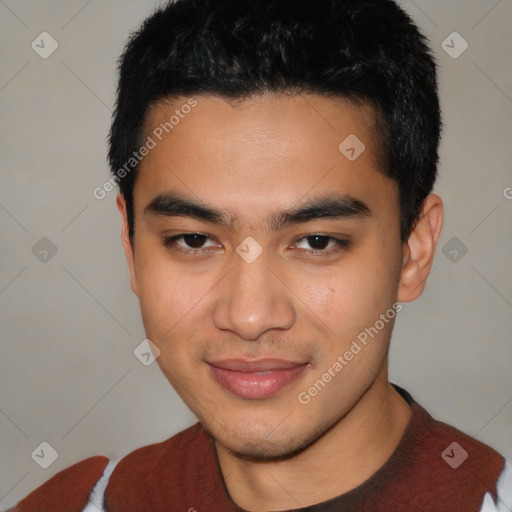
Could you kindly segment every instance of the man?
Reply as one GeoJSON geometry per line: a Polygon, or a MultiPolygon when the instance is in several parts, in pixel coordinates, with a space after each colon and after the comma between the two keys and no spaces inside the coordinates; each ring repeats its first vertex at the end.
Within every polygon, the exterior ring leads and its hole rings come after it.
{"type": "Polygon", "coordinates": [[[94,456],[62,471],[18,504],[14,511],[255,511],[504,511],[512,505],[512,468],[497,451],[431,417],[406,391],[388,381],[388,350],[396,313],[423,292],[443,223],[442,199],[431,193],[436,176],[441,121],[434,62],[423,36],[405,13],[391,0],[180,0],[153,14],[130,40],[121,61],[117,103],[111,131],[109,156],[114,182],[121,186],[117,201],[122,220],[122,237],[133,291],[139,299],[145,331],[164,374],[200,422],[165,442],[137,449],[117,462],[94,456]]]}

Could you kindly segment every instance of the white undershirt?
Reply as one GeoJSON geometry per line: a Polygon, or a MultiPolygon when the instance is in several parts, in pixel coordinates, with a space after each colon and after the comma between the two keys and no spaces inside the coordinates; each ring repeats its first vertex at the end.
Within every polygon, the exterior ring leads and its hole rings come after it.
{"type": "Polygon", "coordinates": [[[104,504],[104,494],[111,475],[116,465],[120,459],[114,461],[109,461],[107,465],[104,470],[102,475],[95,485],[90,495],[86,506],[83,510],[83,512],[105,512],[103,504],[104,504]]]}
{"type": "Polygon", "coordinates": [[[496,504],[489,493],[485,494],[480,512],[512,512],[512,460],[505,460],[505,467],[501,474],[497,483],[497,502],[496,504]]]}

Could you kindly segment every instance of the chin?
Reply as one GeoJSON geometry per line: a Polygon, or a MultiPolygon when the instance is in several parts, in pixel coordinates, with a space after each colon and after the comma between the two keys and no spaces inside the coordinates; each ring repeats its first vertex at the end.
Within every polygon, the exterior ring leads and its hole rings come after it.
{"type": "Polygon", "coordinates": [[[208,425],[203,424],[205,427],[216,440],[220,444],[227,450],[239,458],[255,462],[284,460],[294,457],[306,449],[324,434],[329,428],[324,429],[319,424],[308,427],[298,425],[288,426],[283,428],[279,427],[263,428],[263,425],[245,425],[218,431],[216,429],[210,430],[208,425]]]}
{"type": "Polygon", "coordinates": [[[282,460],[290,458],[301,452],[309,446],[310,442],[287,439],[277,443],[259,439],[249,439],[244,442],[235,442],[231,439],[225,443],[220,438],[216,441],[221,444],[229,451],[240,459],[257,462],[282,460]]]}

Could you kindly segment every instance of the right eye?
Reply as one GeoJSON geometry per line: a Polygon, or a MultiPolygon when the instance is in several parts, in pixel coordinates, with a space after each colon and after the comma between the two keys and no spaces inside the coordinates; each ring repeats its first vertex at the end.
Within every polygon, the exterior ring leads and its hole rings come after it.
{"type": "Polygon", "coordinates": [[[183,234],[174,235],[169,237],[165,237],[163,241],[163,245],[170,248],[175,251],[190,254],[204,253],[208,251],[200,250],[206,247],[216,247],[215,245],[209,246],[204,246],[204,243],[211,238],[207,235],[199,233],[181,233],[183,234]],[[181,241],[184,243],[179,243],[181,241]]]}

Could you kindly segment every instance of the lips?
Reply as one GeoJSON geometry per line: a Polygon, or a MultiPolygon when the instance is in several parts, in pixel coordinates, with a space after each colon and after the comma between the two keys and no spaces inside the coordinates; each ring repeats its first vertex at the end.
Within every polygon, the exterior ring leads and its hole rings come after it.
{"type": "Polygon", "coordinates": [[[238,359],[230,359],[219,361],[210,362],[209,366],[215,380],[223,387],[236,396],[247,399],[264,399],[272,396],[296,380],[309,364],[278,359],[265,359],[254,361],[249,361],[238,359]]]}

